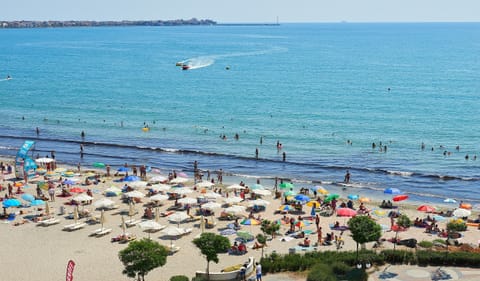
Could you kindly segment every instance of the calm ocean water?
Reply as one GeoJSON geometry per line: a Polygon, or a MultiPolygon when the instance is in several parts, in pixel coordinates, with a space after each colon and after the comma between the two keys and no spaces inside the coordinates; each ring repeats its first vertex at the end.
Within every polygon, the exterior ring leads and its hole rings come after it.
{"type": "Polygon", "coordinates": [[[476,155],[480,156],[480,24],[287,24],[279,26],[220,26],[36,29],[0,30],[0,77],[13,76],[11,80],[0,80],[0,155],[13,155],[25,139],[36,140],[35,154],[45,155],[55,149],[58,161],[86,166],[98,161],[118,166],[125,162],[159,167],[167,173],[171,169],[191,171],[196,159],[201,169],[216,170],[222,168],[230,174],[267,178],[278,176],[298,181],[298,186],[308,186],[320,181],[327,185],[342,181],[346,168],[351,170],[353,186],[348,190],[353,193],[372,192],[381,195],[385,187],[397,187],[410,194],[412,199],[440,202],[447,196],[480,203],[480,159],[474,160],[476,155]],[[85,156],[80,158],[81,131],[85,131],[85,156]],[[181,60],[193,68],[184,72],[174,64],[181,60]],[[378,150],[380,142],[388,147],[387,152],[378,150]],[[141,131],[145,122],[152,129],[148,132],[141,131]],[[281,152],[276,149],[277,140],[283,144],[281,152]],[[41,130],[38,137],[34,131],[37,126],[41,130]],[[260,160],[254,160],[257,147],[260,160]],[[283,151],[287,161],[282,161],[283,151]]]}

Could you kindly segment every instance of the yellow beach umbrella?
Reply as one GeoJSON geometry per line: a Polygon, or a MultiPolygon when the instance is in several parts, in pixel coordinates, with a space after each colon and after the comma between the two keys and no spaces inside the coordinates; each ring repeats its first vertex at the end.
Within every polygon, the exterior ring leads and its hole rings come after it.
{"type": "Polygon", "coordinates": [[[310,207],[314,207],[316,208],[320,207],[321,204],[317,201],[310,201],[305,204],[310,207]]]}
{"type": "Polygon", "coordinates": [[[368,197],[360,197],[359,200],[359,202],[363,203],[367,203],[371,201],[370,200],[368,197]]]}
{"type": "Polygon", "coordinates": [[[329,194],[329,191],[323,188],[319,188],[318,190],[317,188],[317,192],[323,195],[329,194]]]}

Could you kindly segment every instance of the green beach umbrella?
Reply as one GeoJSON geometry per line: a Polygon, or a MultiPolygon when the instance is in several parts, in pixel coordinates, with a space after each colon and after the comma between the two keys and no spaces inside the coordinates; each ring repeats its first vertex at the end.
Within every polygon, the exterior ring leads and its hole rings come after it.
{"type": "Polygon", "coordinates": [[[290,190],[285,192],[284,191],[284,196],[292,196],[296,195],[296,192],[292,190],[290,190]]]}
{"type": "Polygon", "coordinates": [[[94,162],[92,166],[98,168],[104,168],[106,165],[104,163],[98,162],[94,162]]]}
{"type": "Polygon", "coordinates": [[[292,183],[286,182],[284,183],[282,183],[278,186],[282,189],[291,188],[294,188],[294,185],[292,183]]]}
{"type": "Polygon", "coordinates": [[[337,194],[331,194],[327,196],[324,201],[327,202],[329,202],[333,200],[333,199],[337,199],[341,196],[337,194]]]}

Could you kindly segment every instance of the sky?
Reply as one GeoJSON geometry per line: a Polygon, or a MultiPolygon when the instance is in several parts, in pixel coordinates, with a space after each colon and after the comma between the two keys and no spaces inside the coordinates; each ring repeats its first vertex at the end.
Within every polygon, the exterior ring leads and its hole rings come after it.
{"type": "Polygon", "coordinates": [[[307,22],[338,22],[342,21],[353,22],[480,22],[480,0],[6,0],[1,2],[0,15],[0,21],[25,20],[164,20],[197,18],[202,19],[211,19],[220,23],[266,23],[275,22],[278,16],[280,23],[307,22]]]}

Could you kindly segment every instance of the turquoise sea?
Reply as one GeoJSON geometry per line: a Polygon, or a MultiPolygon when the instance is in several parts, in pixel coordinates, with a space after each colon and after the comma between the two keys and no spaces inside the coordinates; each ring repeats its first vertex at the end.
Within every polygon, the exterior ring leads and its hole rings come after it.
{"type": "Polygon", "coordinates": [[[386,187],[396,187],[408,193],[412,200],[441,202],[448,196],[476,204],[480,202],[480,151],[480,23],[368,24],[339,23],[334,24],[283,24],[279,26],[207,26],[11,29],[0,29],[0,155],[14,155],[24,140],[36,140],[34,155],[44,156],[54,149],[58,161],[71,164],[81,163],[85,167],[99,160],[117,167],[125,162],[159,167],[165,174],[173,169],[191,172],[196,159],[200,169],[215,171],[221,168],[229,174],[271,179],[276,176],[293,180],[297,186],[338,185],[348,168],[352,175],[349,193],[371,192],[381,195],[386,187]],[[192,67],[185,71],[174,65],[179,61],[192,67]],[[80,142],[85,142],[85,157],[80,157],[80,142]],[[151,128],[149,132],[141,131],[145,123],[151,128]],[[256,147],[259,151],[259,160],[254,159],[256,147]],[[277,151],[276,142],[282,143],[282,149],[277,151]],[[380,143],[388,149],[380,152],[380,143]]]}

